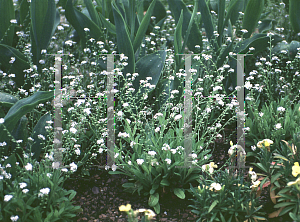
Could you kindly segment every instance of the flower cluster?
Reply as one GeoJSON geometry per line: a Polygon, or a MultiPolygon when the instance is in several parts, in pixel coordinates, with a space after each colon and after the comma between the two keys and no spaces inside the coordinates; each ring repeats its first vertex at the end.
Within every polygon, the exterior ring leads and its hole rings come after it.
{"type": "Polygon", "coordinates": [[[203,171],[207,171],[207,169],[209,173],[212,174],[213,174],[214,170],[214,168],[215,168],[219,167],[215,164],[213,163],[215,162],[211,162],[211,163],[203,165],[202,168],[203,171]]]}

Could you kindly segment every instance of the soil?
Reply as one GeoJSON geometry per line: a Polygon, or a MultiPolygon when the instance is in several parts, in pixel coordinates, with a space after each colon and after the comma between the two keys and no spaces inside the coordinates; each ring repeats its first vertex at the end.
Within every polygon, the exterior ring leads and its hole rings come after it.
{"type": "MultiPolygon", "coordinates": [[[[127,221],[127,214],[119,211],[119,206],[122,205],[131,204],[133,210],[144,208],[148,209],[148,197],[140,196],[136,193],[133,194],[124,192],[123,183],[127,182],[128,178],[123,175],[110,175],[107,170],[101,169],[91,168],[89,177],[84,178],[79,176],[73,176],[64,183],[64,188],[75,190],[77,193],[73,200],[73,204],[82,207],[83,211],[76,216],[73,221],[109,222],[114,221],[120,222],[127,221]]],[[[172,194],[165,193],[160,199],[161,209],[161,213],[155,217],[156,221],[175,221],[179,222],[192,221],[197,221],[197,216],[191,212],[191,208],[188,206],[192,204],[190,193],[188,193],[185,200],[182,200],[172,194]]],[[[223,139],[219,139],[209,146],[213,150],[211,159],[220,167],[224,164],[228,157],[229,142],[223,139]]],[[[261,200],[264,207],[265,212],[270,213],[278,209],[273,208],[273,204],[270,199],[267,189],[263,189],[261,196],[261,200]]],[[[231,135],[234,129],[225,129],[225,138],[234,141],[234,135],[231,135]]],[[[286,216],[269,219],[269,221],[291,221],[290,217],[286,216]]]]}

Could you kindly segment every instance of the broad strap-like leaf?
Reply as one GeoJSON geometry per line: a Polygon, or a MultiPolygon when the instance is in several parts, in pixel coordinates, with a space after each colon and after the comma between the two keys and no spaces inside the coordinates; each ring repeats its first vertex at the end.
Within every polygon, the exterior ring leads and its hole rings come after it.
{"type": "Polygon", "coordinates": [[[300,1],[298,0],[290,0],[289,3],[289,19],[292,27],[295,32],[298,33],[300,32],[300,1]]]}
{"type": "Polygon", "coordinates": [[[4,118],[5,122],[4,123],[8,131],[11,132],[15,126],[16,124],[22,116],[31,111],[39,104],[54,98],[54,92],[52,91],[44,92],[46,91],[40,91],[38,92],[37,92],[33,95],[29,97],[20,100],[13,105],[8,112],[4,118]]]}
{"type": "Polygon", "coordinates": [[[0,92],[0,108],[1,106],[6,107],[10,107],[14,105],[18,100],[18,98],[7,93],[0,92]]]}
{"type": "Polygon", "coordinates": [[[54,0],[32,0],[31,3],[30,7],[30,11],[32,26],[33,35],[36,46],[36,51],[32,53],[36,55],[36,61],[33,62],[37,64],[39,60],[40,54],[42,49],[47,49],[48,46],[52,37],[55,24],[56,17],[57,15],[56,6],[54,0]]]}
{"type": "Polygon", "coordinates": [[[222,43],[224,28],[225,9],[225,0],[219,0],[218,9],[218,30],[217,30],[219,35],[218,38],[218,44],[220,48],[222,44],[222,43]]]}
{"type": "Polygon", "coordinates": [[[105,17],[100,13],[99,12],[99,16],[102,23],[107,29],[111,34],[116,35],[116,29],[115,25],[105,19],[105,17]]]}
{"type": "Polygon", "coordinates": [[[84,2],[88,11],[92,21],[100,28],[101,26],[100,19],[96,10],[92,2],[92,0],[84,0],[84,2]]]}
{"type": "Polygon", "coordinates": [[[10,21],[15,18],[15,13],[14,9],[13,2],[12,0],[0,0],[0,19],[1,23],[0,28],[0,42],[1,44],[5,44],[11,46],[12,46],[13,39],[14,33],[14,26],[16,26],[12,23],[10,21]]]}
{"type": "Polygon", "coordinates": [[[85,45],[87,40],[86,36],[86,32],[84,31],[85,27],[89,29],[89,36],[93,38],[97,41],[103,39],[103,34],[101,30],[94,22],[81,12],[79,10],[75,9],[72,3],[72,0],[68,0],[66,5],[65,14],[68,21],[75,29],[80,37],[81,43],[81,44],[84,48],[85,45]]]}
{"type": "Polygon", "coordinates": [[[249,38],[254,31],[257,26],[259,20],[264,7],[264,0],[249,0],[245,11],[242,25],[243,29],[249,30],[248,31],[248,32],[244,34],[244,38],[249,38]]]}
{"type": "MultiPolygon", "coordinates": [[[[43,135],[47,141],[48,137],[48,133],[45,127],[51,125],[48,121],[51,121],[51,116],[49,112],[41,117],[35,126],[31,135],[31,139],[32,137],[34,140],[33,144],[31,147],[31,152],[35,153],[33,157],[38,161],[39,161],[40,154],[44,146],[45,141],[37,135],[43,135]]],[[[30,147],[28,143],[26,148],[28,151],[30,147]]]]}
{"type": "Polygon", "coordinates": [[[9,73],[14,73],[16,76],[12,79],[16,82],[16,86],[19,88],[24,85],[24,74],[23,70],[31,68],[30,67],[30,65],[25,56],[25,55],[20,52],[16,49],[10,46],[2,44],[0,44],[0,56],[1,66],[5,71],[9,73]],[[15,57],[15,61],[13,63],[9,63],[11,59],[11,57],[15,57]]]}
{"type": "Polygon", "coordinates": [[[114,18],[116,30],[117,30],[116,34],[117,38],[118,52],[120,54],[122,53],[129,58],[128,59],[127,61],[128,65],[124,67],[123,71],[124,75],[127,73],[131,73],[132,75],[135,71],[135,60],[133,47],[131,42],[130,37],[125,21],[116,5],[117,4],[113,1],[112,0],[112,5],[114,18]]]}
{"type": "Polygon", "coordinates": [[[181,46],[182,38],[181,34],[182,32],[183,14],[183,10],[181,10],[181,11],[178,23],[177,23],[174,35],[174,46],[175,58],[177,70],[179,69],[180,61],[181,63],[181,57],[177,54],[181,53],[181,49],[182,45],[181,46]]]}
{"type": "Polygon", "coordinates": [[[156,3],[156,0],[153,0],[148,9],[146,13],[141,22],[140,27],[139,25],[138,30],[134,39],[133,45],[134,53],[137,51],[141,44],[146,32],[149,25],[150,21],[153,11],[154,7],[156,3]]]}

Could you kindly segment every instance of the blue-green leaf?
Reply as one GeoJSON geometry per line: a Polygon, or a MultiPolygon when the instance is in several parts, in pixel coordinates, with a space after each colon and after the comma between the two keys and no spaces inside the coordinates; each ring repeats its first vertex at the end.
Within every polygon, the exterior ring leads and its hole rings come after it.
{"type": "Polygon", "coordinates": [[[12,44],[14,33],[14,24],[10,22],[11,20],[15,18],[15,13],[14,9],[13,2],[12,0],[0,0],[0,19],[1,23],[0,28],[0,42],[1,44],[5,44],[11,46],[12,46],[12,44]]]}

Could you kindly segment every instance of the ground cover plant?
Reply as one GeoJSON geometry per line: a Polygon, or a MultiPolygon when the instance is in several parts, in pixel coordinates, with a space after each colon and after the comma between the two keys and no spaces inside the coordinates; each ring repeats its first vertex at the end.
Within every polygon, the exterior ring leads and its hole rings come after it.
{"type": "MultiPolygon", "coordinates": [[[[75,186],[77,177],[92,178],[91,169],[96,168],[98,172],[108,172],[107,177],[122,178],[123,191],[135,199],[146,199],[141,209],[135,209],[129,202],[118,202],[119,221],[141,221],[160,220],[164,212],[164,199],[171,198],[175,201],[184,203],[193,221],[251,221],[270,220],[300,221],[299,196],[300,97],[300,22],[299,18],[300,4],[297,0],[281,1],[277,0],[197,0],[193,1],[173,0],[164,1],[156,0],[83,0],[0,0],[0,201],[0,221],[78,221],[83,209],[75,204],[76,195],[75,186]],[[107,100],[109,80],[107,70],[109,54],[113,54],[115,131],[114,164],[108,167],[106,158],[109,154],[107,125],[108,121],[107,100]],[[245,91],[245,113],[244,117],[245,147],[241,147],[233,138],[237,132],[235,125],[239,112],[237,94],[239,90],[245,91]],[[192,96],[191,122],[192,130],[191,157],[186,156],[185,121],[185,104],[189,82],[192,96]],[[53,164],[59,154],[54,144],[56,140],[54,118],[56,109],[61,110],[62,124],[62,166],[58,168],[53,164]],[[237,86],[237,54],[245,54],[245,69],[244,86],[237,86]],[[237,153],[246,155],[240,161],[251,167],[234,171],[237,153]],[[187,80],[186,66],[184,56],[178,54],[191,54],[191,79],[187,80]],[[61,61],[61,78],[58,83],[55,77],[57,60],[61,61]],[[54,92],[60,84],[63,99],[54,96],[54,92]],[[211,146],[218,140],[222,140],[222,147],[211,146]],[[191,161],[191,167],[184,167],[187,158],[191,161]],[[231,128],[230,136],[224,133],[231,128]],[[267,204],[262,197],[270,199],[267,204]],[[68,190],[64,184],[71,184],[68,190]],[[60,59],[54,54],[62,54],[60,59]]],[[[99,221],[117,221],[115,214],[101,217],[99,221]]],[[[179,214],[174,217],[175,221],[187,221],[179,214]]],[[[108,206],[113,197],[100,202],[108,206]]],[[[99,193],[99,188],[92,187],[94,195],[99,193]]]]}

